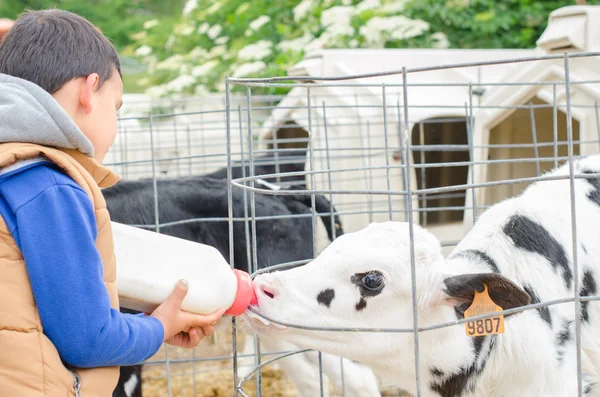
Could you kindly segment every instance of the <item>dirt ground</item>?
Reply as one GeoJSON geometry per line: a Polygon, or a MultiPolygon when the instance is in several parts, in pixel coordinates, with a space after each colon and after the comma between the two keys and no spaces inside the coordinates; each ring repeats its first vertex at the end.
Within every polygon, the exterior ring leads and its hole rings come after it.
{"type": "MultiPolygon", "coordinates": [[[[206,360],[216,357],[226,357],[232,355],[232,344],[231,327],[213,337],[204,339],[196,349],[184,349],[169,347],[167,353],[170,360],[188,360],[184,362],[170,362],[169,366],[171,397],[232,397],[234,393],[232,359],[206,360]]],[[[143,375],[143,397],[169,397],[168,391],[167,372],[165,364],[165,351],[164,345],[150,361],[163,361],[159,364],[149,364],[144,366],[143,375]]],[[[262,397],[296,397],[295,388],[282,371],[271,365],[262,369],[262,397]]],[[[252,377],[243,384],[243,391],[250,397],[256,397],[256,377],[252,377]]],[[[242,332],[237,333],[238,352],[243,345],[246,335],[242,332]]],[[[396,391],[384,391],[383,396],[396,397],[409,396],[400,394],[396,391]]],[[[339,397],[331,390],[330,397],[339,397]]]]}

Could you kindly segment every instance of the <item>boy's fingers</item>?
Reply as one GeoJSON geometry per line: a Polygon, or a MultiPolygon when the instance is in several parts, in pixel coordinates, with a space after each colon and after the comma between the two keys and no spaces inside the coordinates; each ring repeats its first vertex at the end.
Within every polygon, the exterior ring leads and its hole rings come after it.
{"type": "Polygon", "coordinates": [[[188,334],[189,338],[189,346],[192,347],[196,346],[200,341],[200,336],[198,331],[196,328],[192,328],[189,332],[188,334]]]}
{"type": "Polygon", "coordinates": [[[208,336],[212,336],[214,333],[214,328],[211,326],[203,326],[202,329],[205,335],[208,336]]]}
{"type": "Polygon", "coordinates": [[[225,311],[224,309],[220,309],[212,314],[206,315],[198,315],[185,312],[186,318],[186,324],[191,327],[195,327],[210,326],[215,324],[222,316],[225,311]]]}
{"type": "Polygon", "coordinates": [[[167,299],[168,304],[176,307],[179,309],[187,293],[188,289],[188,284],[186,280],[179,280],[174,289],[167,299]]]}
{"type": "Polygon", "coordinates": [[[195,328],[197,333],[199,337],[199,340],[203,339],[206,335],[203,328],[202,327],[198,327],[196,328],[195,328]]]}
{"type": "Polygon", "coordinates": [[[210,314],[205,316],[207,319],[207,324],[213,325],[222,317],[226,310],[227,309],[218,309],[218,310],[210,314]]]}

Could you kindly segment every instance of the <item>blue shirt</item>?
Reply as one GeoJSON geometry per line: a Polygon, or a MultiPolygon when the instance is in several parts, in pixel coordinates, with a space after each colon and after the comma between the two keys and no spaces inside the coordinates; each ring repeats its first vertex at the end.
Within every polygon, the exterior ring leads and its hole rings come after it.
{"type": "Polygon", "coordinates": [[[0,213],[23,255],[35,301],[38,309],[44,333],[55,345],[62,359],[70,365],[83,368],[90,367],[130,365],[143,361],[155,354],[163,342],[164,330],[159,320],[149,316],[124,314],[110,307],[110,301],[103,279],[103,266],[95,242],[97,235],[97,226],[91,199],[77,184],[54,165],[46,161],[23,165],[19,168],[0,175],[0,213]]]}

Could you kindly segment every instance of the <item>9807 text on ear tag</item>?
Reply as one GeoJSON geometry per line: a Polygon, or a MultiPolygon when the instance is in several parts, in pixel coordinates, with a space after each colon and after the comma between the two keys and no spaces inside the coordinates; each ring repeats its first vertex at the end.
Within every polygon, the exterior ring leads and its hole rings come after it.
{"type": "MultiPolygon", "coordinates": [[[[467,335],[472,337],[504,333],[504,318],[503,314],[498,316],[464,323],[467,335]]],[[[484,285],[484,290],[482,293],[475,291],[475,296],[472,305],[464,312],[464,317],[468,318],[502,311],[503,309],[492,301],[489,295],[487,285],[484,285]]]]}

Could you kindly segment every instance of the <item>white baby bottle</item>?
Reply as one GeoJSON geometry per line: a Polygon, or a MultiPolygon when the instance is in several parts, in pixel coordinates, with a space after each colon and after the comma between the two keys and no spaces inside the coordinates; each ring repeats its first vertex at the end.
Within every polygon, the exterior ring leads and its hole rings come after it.
{"type": "Polygon", "coordinates": [[[121,307],[150,313],[168,297],[178,280],[185,279],[188,283],[188,292],[181,306],[182,310],[199,314],[209,314],[220,308],[228,309],[224,314],[233,316],[242,315],[250,304],[257,302],[251,278],[248,273],[231,268],[219,251],[213,247],[166,235],[118,223],[112,222],[117,271],[116,283],[121,307]]]}

